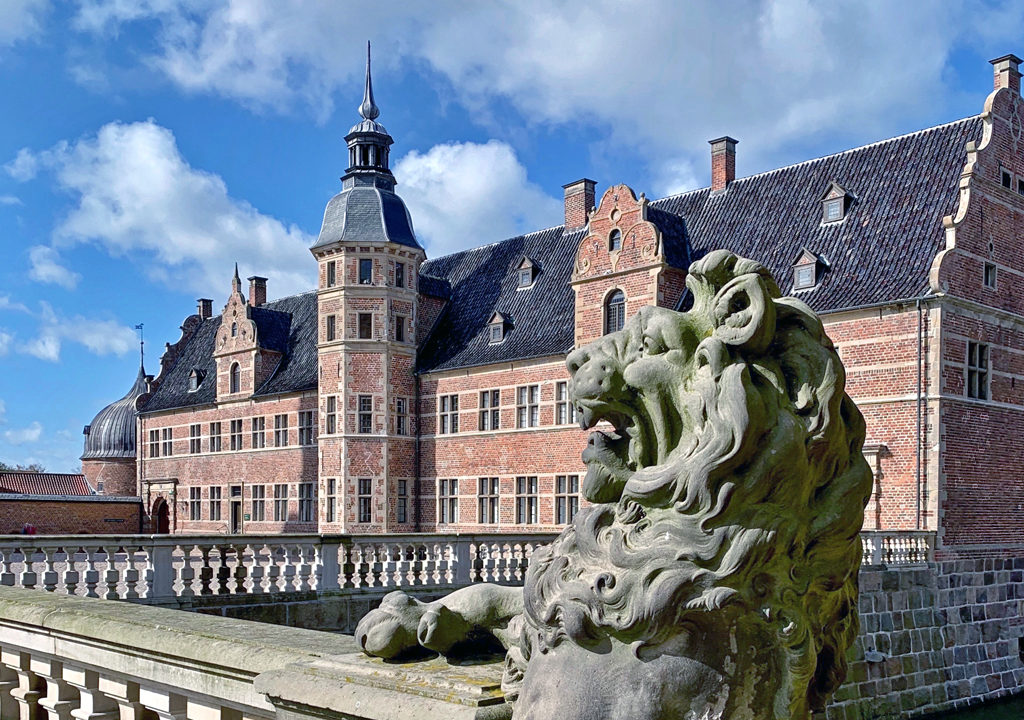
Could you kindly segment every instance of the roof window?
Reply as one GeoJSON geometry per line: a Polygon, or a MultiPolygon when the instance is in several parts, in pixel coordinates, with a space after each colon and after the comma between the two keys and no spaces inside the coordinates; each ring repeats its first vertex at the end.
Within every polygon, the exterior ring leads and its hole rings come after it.
{"type": "Polygon", "coordinates": [[[803,248],[792,266],[793,272],[793,291],[812,289],[817,286],[820,281],[822,273],[828,266],[826,261],[819,255],[803,248]]]}
{"type": "Polygon", "coordinates": [[[204,379],[204,372],[198,369],[193,369],[189,376],[189,392],[196,392],[204,379]]]}
{"type": "Polygon", "coordinates": [[[822,223],[830,223],[842,221],[845,217],[852,198],[848,192],[841,186],[837,183],[832,181],[820,199],[822,206],[822,223]]]}
{"type": "Polygon", "coordinates": [[[493,344],[502,342],[505,338],[507,331],[511,324],[507,317],[498,312],[494,312],[487,323],[488,343],[493,344]]]}
{"type": "Polygon", "coordinates": [[[518,288],[524,288],[531,287],[539,273],[539,268],[535,262],[525,255],[517,268],[518,288]]]}

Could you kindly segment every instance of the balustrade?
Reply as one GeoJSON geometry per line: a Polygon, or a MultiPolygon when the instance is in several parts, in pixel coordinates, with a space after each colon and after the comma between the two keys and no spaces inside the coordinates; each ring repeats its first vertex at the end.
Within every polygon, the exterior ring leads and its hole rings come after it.
{"type": "Polygon", "coordinates": [[[902,566],[925,564],[933,559],[935,533],[931,531],[866,531],[861,533],[863,547],[862,564],[869,565],[902,566]]]}

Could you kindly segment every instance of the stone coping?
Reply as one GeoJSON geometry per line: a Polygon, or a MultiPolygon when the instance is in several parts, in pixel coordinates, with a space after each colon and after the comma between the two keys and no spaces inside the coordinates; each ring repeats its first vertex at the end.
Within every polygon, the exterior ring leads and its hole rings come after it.
{"type": "Polygon", "coordinates": [[[0,493],[0,501],[38,501],[61,502],[89,502],[112,503],[123,503],[142,504],[142,498],[133,496],[82,495],[58,495],[36,494],[6,493],[0,493]]]}

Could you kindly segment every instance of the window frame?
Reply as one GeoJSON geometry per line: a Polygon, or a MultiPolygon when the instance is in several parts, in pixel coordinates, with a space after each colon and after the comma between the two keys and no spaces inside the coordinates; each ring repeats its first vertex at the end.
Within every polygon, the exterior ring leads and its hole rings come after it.
{"type": "Polygon", "coordinates": [[[208,444],[209,452],[222,452],[222,425],[220,421],[209,422],[209,431],[208,444]]]}
{"type": "Polygon", "coordinates": [[[478,426],[478,431],[494,431],[500,429],[500,389],[480,390],[479,397],[478,426]]]}
{"type": "Polygon", "coordinates": [[[459,431],[459,393],[450,393],[439,396],[438,401],[438,434],[457,434],[459,431]]]}
{"type": "Polygon", "coordinates": [[[357,339],[373,339],[373,313],[367,313],[361,312],[357,314],[357,339]]]}
{"type": "Polygon", "coordinates": [[[406,342],[406,335],[405,331],[406,325],[406,317],[403,315],[395,315],[395,342],[406,342]]]}
{"type": "Polygon", "coordinates": [[[315,417],[314,411],[310,409],[308,410],[300,410],[298,413],[298,444],[301,446],[315,446],[317,443],[315,417]]]}
{"type": "Polygon", "coordinates": [[[539,489],[538,476],[517,476],[515,480],[516,518],[516,525],[534,525],[539,524],[539,489]]]}
{"type": "Polygon", "coordinates": [[[266,447],[266,429],[265,416],[257,416],[251,418],[251,449],[261,449],[266,447]]]}
{"type": "Polygon", "coordinates": [[[604,313],[604,336],[619,331],[624,327],[626,310],[626,295],[621,289],[616,288],[607,296],[603,305],[604,313]]]}
{"type": "Polygon", "coordinates": [[[202,488],[198,486],[193,486],[189,488],[189,520],[194,522],[202,520],[202,488]]]}
{"type": "Polygon", "coordinates": [[[315,521],[314,505],[315,495],[315,484],[311,482],[303,482],[298,484],[298,522],[311,523],[315,521]]]}
{"type": "Polygon", "coordinates": [[[557,381],[555,392],[556,408],[555,419],[557,425],[568,425],[577,423],[577,409],[574,403],[572,403],[569,397],[568,386],[568,381],[557,381]]]}
{"type": "Polygon", "coordinates": [[[274,447],[279,448],[288,447],[289,443],[288,430],[288,413],[274,414],[274,447]]]}
{"type": "Polygon", "coordinates": [[[209,521],[218,521],[222,520],[222,506],[223,494],[221,486],[210,486],[208,489],[208,499],[209,521]]]}
{"type": "Polygon", "coordinates": [[[192,423],[189,427],[189,454],[198,454],[202,452],[202,428],[201,423],[192,423]]]}
{"type": "Polygon", "coordinates": [[[983,264],[983,285],[986,289],[997,290],[997,265],[990,261],[985,261],[983,264]]]}
{"type": "Polygon", "coordinates": [[[437,516],[439,525],[453,525],[459,523],[459,480],[455,478],[438,479],[438,499],[437,516]]]}
{"type": "Polygon", "coordinates": [[[539,427],[539,408],[540,388],[539,384],[516,386],[516,425],[517,429],[539,427]]]}
{"type": "Polygon", "coordinates": [[[965,362],[965,393],[968,398],[986,401],[991,400],[990,386],[991,374],[991,352],[990,344],[977,341],[969,340],[967,344],[965,362]]]}
{"type": "Polygon", "coordinates": [[[326,316],[325,337],[325,342],[331,342],[336,340],[336,315],[331,315],[326,316]]]}
{"type": "Polygon", "coordinates": [[[500,524],[500,483],[498,477],[480,477],[478,481],[478,524],[495,525],[500,524]]]}
{"type": "Polygon", "coordinates": [[[622,248],[622,231],[618,228],[613,228],[609,233],[607,246],[609,252],[619,252],[622,248]]]}
{"type": "Polygon", "coordinates": [[[289,492],[287,483],[274,483],[274,494],[273,498],[274,502],[273,511],[274,522],[288,522],[288,500],[289,492]]]}
{"type": "Polygon", "coordinates": [[[329,288],[333,287],[337,284],[336,261],[332,260],[326,263],[326,271],[325,286],[329,288]]]}
{"type": "Polygon", "coordinates": [[[250,501],[251,519],[255,522],[264,522],[266,514],[265,509],[265,504],[266,486],[262,484],[250,485],[250,501]]]}
{"type": "Polygon", "coordinates": [[[408,402],[406,398],[402,397],[395,398],[395,434],[404,436],[408,434],[408,402]]]}
{"type": "Polygon", "coordinates": [[[240,365],[238,362],[233,362],[229,369],[229,394],[235,394],[240,392],[240,380],[241,382],[240,365]]]}
{"type": "Polygon", "coordinates": [[[239,418],[237,419],[231,419],[229,423],[229,446],[231,451],[238,451],[243,449],[242,441],[243,425],[243,420],[239,418]]]}
{"type": "Polygon", "coordinates": [[[396,505],[396,522],[401,523],[408,523],[408,514],[407,510],[408,504],[408,485],[406,480],[397,480],[396,505]]]}
{"type": "Polygon", "coordinates": [[[817,268],[815,262],[809,262],[798,264],[793,266],[793,290],[801,290],[815,287],[817,283],[817,268]],[[803,282],[800,275],[809,271],[810,276],[808,282],[803,282]]]}
{"type": "Polygon", "coordinates": [[[555,482],[555,523],[559,525],[569,525],[579,510],[579,474],[566,474],[564,475],[556,475],[555,482]]]}
{"type": "Polygon", "coordinates": [[[149,438],[148,442],[149,446],[149,458],[160,458],[160,433],[159,429],[151,429],[149,432],[149,438]]]}
{"type": "Polygon", "coordinates": [[[405,288],[405,262],[396,261],[395,266],[395,288],[405,288]]]}
{"type": "Polygon", "coordinates": [[[357,522],[363,524],[373,523],[372,492],[372,478],[359,478],[357,481],[357,522]]]}
{"type": "Polygon", "coordinates": [[[373,285],[373,262],[372,258],[359,258],[358,263],[358,284],[363,285],[373,285]]]}
{"type": "Polygon", "coordinates": [[[165,457],[171,457],[173,454],[173,428],[163,428],[161,431],[161,454],[165,457]]]}
{"type": "Polygon", "coordinates": [[[325,433],[329,435],[337,434],[337,416],[338,396],[331,395],[326,397],[325,404],[325,433]]]}
{"type": "Polygon", "coordinates": [[[357,395],[357,419],[358,425],[357,430],[359,434],[373,434],[373,395],[357,395]]]}

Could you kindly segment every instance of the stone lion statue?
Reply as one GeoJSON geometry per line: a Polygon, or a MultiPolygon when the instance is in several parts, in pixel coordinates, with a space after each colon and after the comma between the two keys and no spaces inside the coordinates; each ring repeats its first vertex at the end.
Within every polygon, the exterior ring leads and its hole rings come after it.
{"type": "Polygon", "coordinates": [[[484,642],[499,642],[507,650],[503,687],[517,719],[661,718],[780,720],[807,718],[845,678],[847,649],[858,634],[857,587],[864,505],[871,490],[871,473],[861,451],[866,432],[861,414],[845,392],[845,371],[817,316],[802,301],[782,295],[768,271],[759,263],[717,250],[691,265],[687,280],[694,307],[686,313],[645,306],[622,329],[570,354],[571,395],[584,428],[595,428],[582,455],[587,468],[582,491],[589,503],[551,545],[533,554],[523,589],[480,583],[426,604],[397,591],[359,622],[355,636],[367,654],[396,659],[417,645],[451,656],[484,642]]]}

